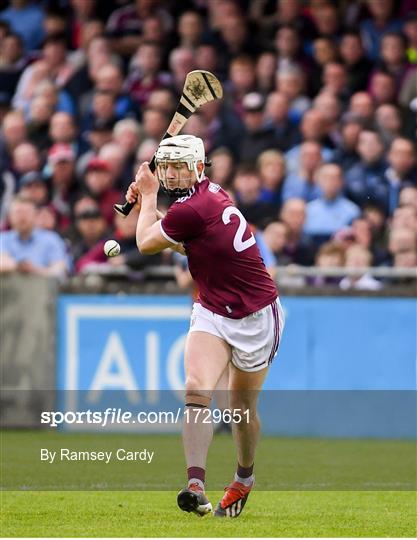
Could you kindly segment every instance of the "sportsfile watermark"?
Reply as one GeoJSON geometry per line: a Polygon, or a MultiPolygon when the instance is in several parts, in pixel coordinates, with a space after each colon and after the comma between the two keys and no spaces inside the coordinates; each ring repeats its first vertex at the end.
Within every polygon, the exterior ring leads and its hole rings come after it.
{"type": "MultiPolygon", "coordinates": [[[[184,484],[186,472],[182,435],[183,429],[193,432],[195,421],[205,433],[214,432],[208,454],[206,472],[207,488],[220,491],[233,477],[236,467],[236,447],[234,437],[256,418],[254,409],[243,405],[256,402],[247,393],[237,407],[239,396],[229,392],[217,392],[208,408],[184,407],[183,391],[111,390],[93,390],[80,391],[23,391],[3,392],[0,397],[1,445],[0,482],[2,490],[153,490],[178,491],[184,484]]],[[[330,490],[413,491],[417,488],[416,433],[417,404],[415,391],[266,391],[259,396],[256,409],[261,425],[261,435],[257,448],[254,470],[257,490],[299,491],[330,490]]]]}
{"type": "Polygon", "coordinates": [[[42,411],[40,423],[51,427],[58,427],[64,425],[84,425],[89,424],[94,426],[105,427],[112,425],[135,424],[177,424],[183,422],[189,423],[218,424],[222,423],[227,424],[246,422],[250,423],[250,409],[214,409],[191,407],[179,407],[174,411],[140,411],[135,413],[118,408],[109,407],[103,411],[92,410],[90,409],[82,411],[42,411]]]}

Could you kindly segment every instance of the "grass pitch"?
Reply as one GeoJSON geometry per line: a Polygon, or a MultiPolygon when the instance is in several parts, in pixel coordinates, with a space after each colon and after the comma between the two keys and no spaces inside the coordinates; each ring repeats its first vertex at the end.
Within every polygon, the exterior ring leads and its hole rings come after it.
{"type": "MultiPolygon", "coordinates": [[[[1,536],[10,537],[141,537],[341,537],[417,537],[416,514],[416,476],[415,443],[411,441],[380,441],[266,438],[261,440],[256,465],[257,484],[241,516],[234,520],[219,519],[209,516],[202,518],[181,512],[176,505],[176,493],[183,486],[185,465],[178,435],[130,435],[45,432],[2,432],[1,495],[1,536]],[[114,449],[121,446],[154,449],[157,457],[152,465],[118,463],[49,464],[39,462],[39,447],[57,449],[62,446],[80,449],[114,449]],[[98,480],[102,490],[97,492],[98,480]]],[[[209,497],[214,507],[222,495],[221,487],[230,481],[235,465],[235,456],[230,435],[216,435],[209,454],[208,473],[209,497]]]]}
{"type": "MultiPolygon", "coordinates": [[[[244,511],[238,519],[219,519],[209,516],[203,518],[183,513],[176,508],[176,492],[8,492],[2,494],[1,534],[6,537],[199,537],[340,537],[415,537],[417,533],[415,512],[417,495],[413,492],[255,492],[251,494],[244,511]]],[[[214,504],[220,496],[221,492],[209,492],[210,498],[214,504]]]]}

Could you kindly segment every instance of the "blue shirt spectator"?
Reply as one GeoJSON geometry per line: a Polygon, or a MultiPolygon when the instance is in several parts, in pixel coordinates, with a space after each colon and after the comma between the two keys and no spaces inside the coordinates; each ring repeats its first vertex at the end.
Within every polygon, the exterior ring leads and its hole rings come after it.
{"type": "MultiPolygon", "coordinates": [[[[301,148],[301,144],[294,147],[285,154],[287,166],[287,170],[290,172],[296,171],[298,167],[300,159],[301,148]]],[[[326,147],[322,147],[321,152],[322,162],[328,162],[333,159],[334,151],[331,149],[326,147]]]]}
{"type": "Polygon", "coordinates": [[[355,204],[342,196],[340,196],[333,200],[327,200],[323,198],[317,199],[307,204],[307,213],[305,227],[305,232],[310,235],[331,235],[352,222],[356,218],[360,216],[360,210],[355,204]]]}
{"type": "Polygon", "coordinates": [[[342,196],[343,180],[341,167],[336,164],[325,164],[319,170],[317,176],[318,184],[322,192],[321,197],[307,204],[306,211],[306,219],[304,227],[304,231],[311,236],[329,236],[351,223],[353,219],[359,217],[360,213],[359,207],[349,200],[342,196]]]}
{"type": "Polygon", "coordinates": [[[284,184],[282,197],[284,201],[293,198],[302,199],[309,202],[317,198],[322,194],[316,182],[316,173],[322,162],[322,148],[319,142],[313,141],[305,141],[300,146],[300,159],[298,163],[297,170],[289,174],[286,178],[284,184]]]}
{"type": "Polygon", "coordinates": [[[13,31],[20,35],[28,52],[40,48],[44,35],[43,27],[44,13],[42,9],[30,2],[23,1],[15,2],[12,0],[11,6],[0,13],[0,19],[8,23],[13,31]]]}
{"type": "Polygon", "coordinates": [[[314,182],[310,182],[307,178],[305,178],[298,174],[292,172],[286,179],[283,188],[283,193],[282,197],[283,201],[293,198],[299,198],[309,202],[319,197],[321,193],[320,189],[314,182]]]}
{"type": "Polygon", "coordinates": [[[360,27],[363,43],[368,57],[372,60],[377,60],[379,55],[381,39],[386,32],[400,32],[402,29],[402,23],[398,20],[393,20],[387,21],[383,27],[376,26],[374,19],[367,19],[361,23],[360,27]]]}
{"type": "Polygon", "coordinates": [[[58,234],[53,231],[44,230],[35,227],[37,212],[35,204],[32,200],[21,197],[17,197],[11,204],[9,217],[12,229],[8,231],[0,233],[0,251],[1,257],[0,272],[21,272],[27,274],[49,275],[58,277],[64,275],[68,269],[65,243],[58,234]]]}

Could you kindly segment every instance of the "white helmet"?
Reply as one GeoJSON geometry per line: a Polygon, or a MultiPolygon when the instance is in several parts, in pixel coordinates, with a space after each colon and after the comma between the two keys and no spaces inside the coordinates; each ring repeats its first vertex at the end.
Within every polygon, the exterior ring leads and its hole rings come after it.
{"type": "Polygon", "coordinates": [[[181,162],[186,163],[190,172],[194,171],[198,181],[201,182],[204,176],[204,168],[200,173],[196,167],[199,162],[205,163],[205,154],[204,145],[202,139],[191,135],[178,135],[173,137],[162,140],[155,154],[155,160],[158,173],[158,177],[163,189],[171,195],[178,196],[186,195],[191,186],[185,188],[177,187],[174,189],[168,189],[167,180],[161,172],[160,167],[168,162],[181,162]]]}

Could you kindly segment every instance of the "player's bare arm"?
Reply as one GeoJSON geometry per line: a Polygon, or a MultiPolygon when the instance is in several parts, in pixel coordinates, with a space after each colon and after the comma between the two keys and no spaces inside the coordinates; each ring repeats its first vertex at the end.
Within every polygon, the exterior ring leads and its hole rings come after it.
{"type": "Polygon", "coordinates": [[[159,183],[157,179],[150,170],[147,161],[140,166],[135,178],[135,183],[141,199],[141,209],[138,220],[136,234],[136,240],[139,251],[143,254],[150,255],[157,253],[167,248],[175,247],[175,244],[171,243],[161,233],[158,221],[157,210],[157,195],[159,188],[159,183]]]}
{"type": "MultiPolygon", "coordinates": [[[[156,245],[152,244],[152,249],[159,248],[155,251],[144,251],[145,248],[141,240],[144,236],[138,236],[139,224],[139,219],[136,236],[136,240],[138,248],[143,254],[154,254],[166,248],[170,248],[184,255],[186,254],[182,244],[173,244],[165,239],[160,232],[158,221],[164,218],[164,214],[156,208],[157,190],[155,196],[149,195],[147,199],[151,199],[146,204],[155,217],[154,223],[152,223],[153,231],[149,231],[152,239],[155,234],[156,245]],[[155,210],[151,210],[153,207],[153,199],[155,203],[155,210]]],[[[140,209],[140,214],[145,213],[143,204],[142,203],[142,194],[139,189],[140,175],[145,173],[141,170],[142,166],[146,164],[147,172],[155,179],[146,161],[139,169],[136,176],[135,181],[130,184],[126,196],[126,200],[131,203],[136,203],[136,206],[140,209]]],[[[147,219],[145,223],[148,224],[152,221],[147,219]]],[[[148,225],[147,230],[150,229],[148,225]]]]}

